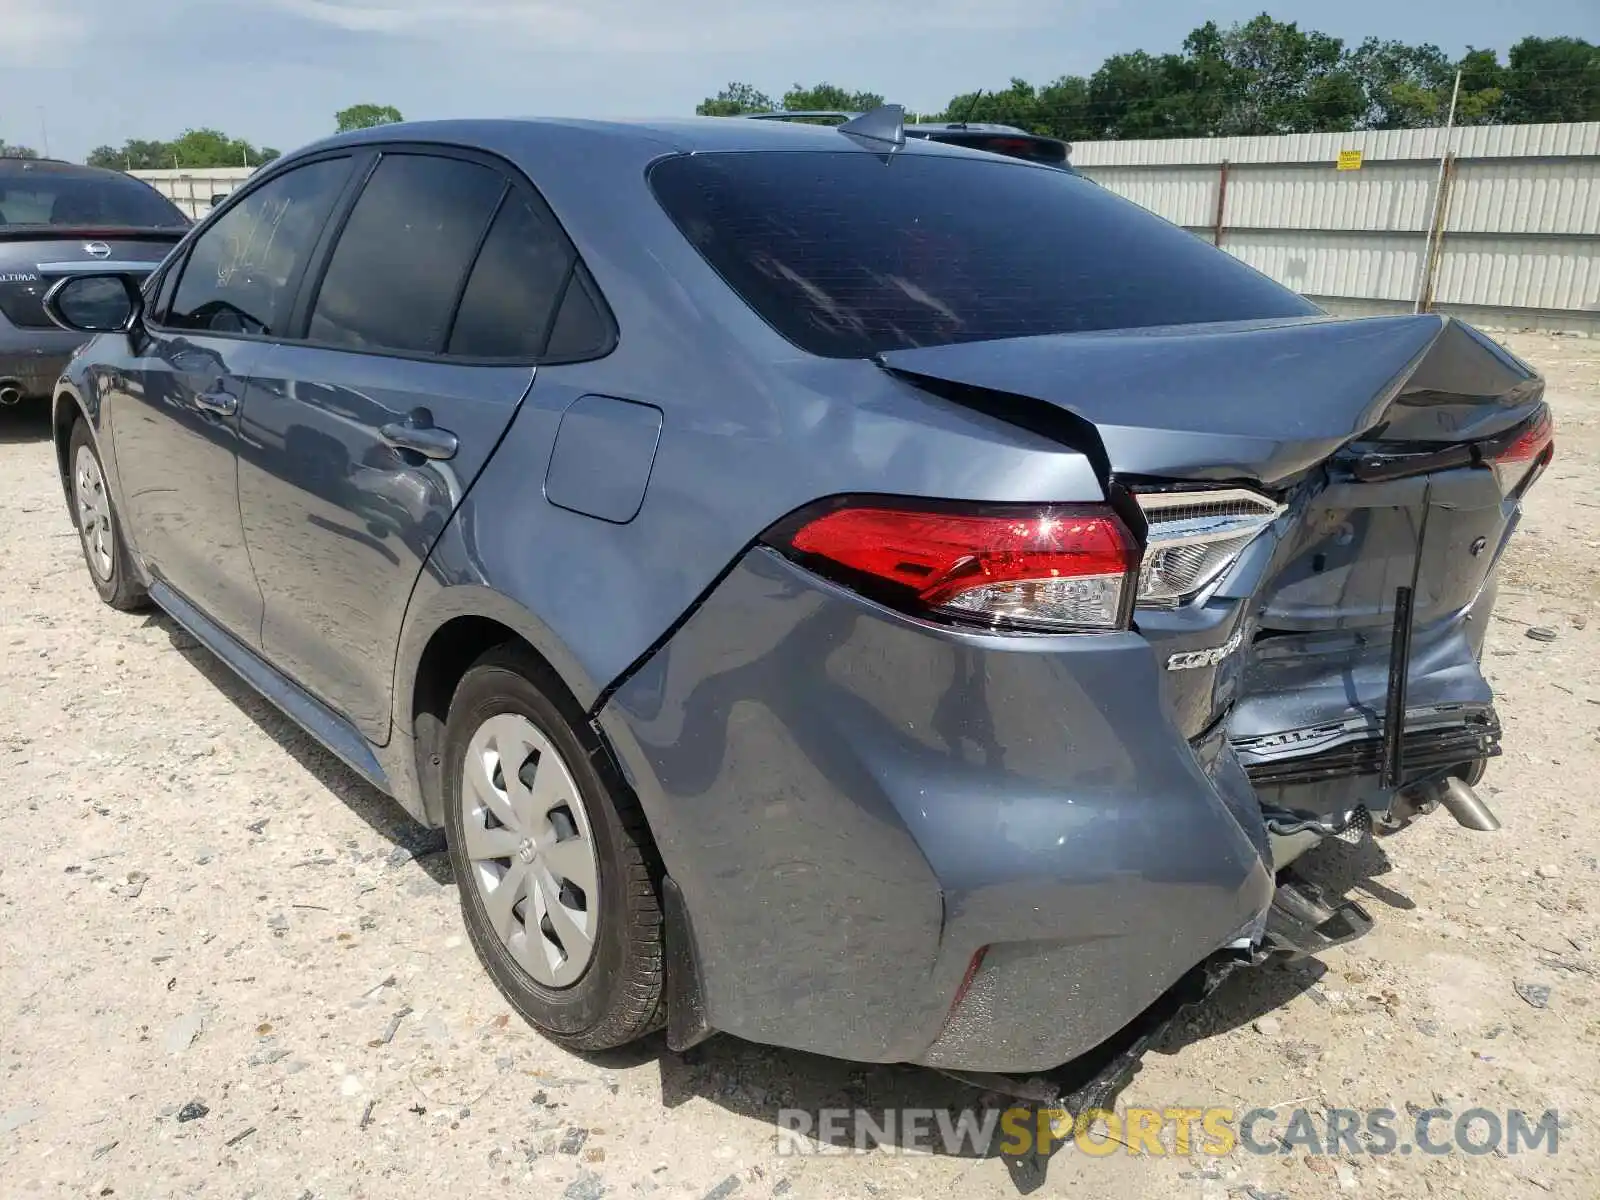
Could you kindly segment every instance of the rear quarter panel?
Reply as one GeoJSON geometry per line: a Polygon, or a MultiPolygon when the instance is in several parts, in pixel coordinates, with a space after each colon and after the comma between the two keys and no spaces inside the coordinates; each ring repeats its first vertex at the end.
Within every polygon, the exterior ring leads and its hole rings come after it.
{"type": "MultiPolygon", "coordinates": [[[[924,394],[866,362],[822,360],[799,353],[730,292],[657,205],[645,181],[652,150],[609,151],[604,139],[556,130],[519,159],[566,228],[614,313],[621,336],[613,352],[593,362],[543,366],[507,434],[434,552],[407,619],[398,673],[406,678],[427,638],[420,630],[466,603],[472,589],[502,596],[519,610],[534,642],[586,708],[666,634],[766,527],[800,506],[833,493],[868,492],[985,500],[1094,501],[1104,494],[1086,458],[1053,442],[924,394]],[[561,415],[584,395],[651,404],[663,414],[659,443],[639,514],[624,524],[555,507],[546,497],[546,480],[561,415]]],[[[397,688],[397,706],[410,700],[397,688]]]]}

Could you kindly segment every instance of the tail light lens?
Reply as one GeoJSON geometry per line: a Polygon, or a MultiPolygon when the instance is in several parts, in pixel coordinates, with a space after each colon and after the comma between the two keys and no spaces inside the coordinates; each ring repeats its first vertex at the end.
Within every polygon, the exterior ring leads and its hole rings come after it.
{"type": "Polygon", "coordinates": [[[1525,489],[1553,458],[1553,421],[1549,410],[1545,409],[1513,439],[1503,448],[1492,454],[1489,460],[1496,474],[1502,494],[1509,495],[1525,489]]]}
{"type": "Polygon", "coordinates": [[[1042,632],[1101,631],[1127,628],[1139,553],[1133,537],[1110,507],[1073,505],[1021,506],[925,505],[921,502],[846,501],[803,513],[775,529],[766,540],[810,569],[901,610],[946,621],[995,629],[1042,632]]]}
{"type": "Polygon", "coordinates": [[[1246,489],[1141,494],[1137,498],[1147,520],[1147,541],[1138,587],[1138,605],[1168,609],[1187,602],[1224,574],[1235,563],[1247,545],[1279,516],[1284,506],[1246,489]]]}

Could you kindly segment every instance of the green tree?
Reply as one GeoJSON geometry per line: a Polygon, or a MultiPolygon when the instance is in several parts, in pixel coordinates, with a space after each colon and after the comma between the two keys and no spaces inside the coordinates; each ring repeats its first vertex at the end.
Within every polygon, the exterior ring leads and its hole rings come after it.
{"type": "MultiPolygon", "coordinates": [[[[1210,21],[1191,31],[1178,52],[1157,54],[1141,51],[1112,55],[1089,77],[1063,76],[1042,87],[1016,77],[1004,89],[957,93],[935,120],[1001,123],[1069,140],[1277,134],[1325,130],[1413,128],[1444,123],[1459,69],[1461,81],[1455,110],[1457,124],[1600,120],[1600,47],[1577,37],[1526,38],[1512,47],[1504,66],[1494,50],[1471,48],[1456,62],[1435,45],[1368,38],[1353,48],[1333,36],[1263,14],[1225,29],[1210,21]]],[[[824,83],[809,87],[796,84],[779,103],[789,110],[867,110],[883,102],[881,96],[824,83]]],[[[701,114],[720,115],[768,111],[778,106],[749,84],[734,83],[696,108],[701,114]]]]}
{"type": "Polygon", "coordinates": [[[772,111],[775,106],[768,96],[747,83],[732,82],[714,97],[709,97],[696,106],[696,114],[704,116],[736,116],[746,114],[772,111]]]}
{"type": "Polygon", "coordinates": [[[121,148],[105,145],[95,148],[86,159],[89,165],[121,170],[135,170],[258,166],[279,156],[279,151],[270,147],[258,149],[246,140],[232,138],[214,129],[188,130],[174,141],[130,139],[121,148]]]}
{"type": "Polygon", "coordinates": [[[950,122],[966,121],[1009,125],[1032,132],[1051,133],[1048,118],[1041,108],[1039,92],[1027,81],[1014,77],[1005,90],[962,93],[953,97],[945,111],[938,119],[950,122]]]}
{"type": "Polygon", "coordinates": [[[29,147],[0,140],[0,158],[38,159],[39,155],[37,151],[29,147]]]}
{"type": "Polygon", "coordinates": [[[1092,117],[1089,80],[1076,76],[1062,76],[1038,90],[1036,98],[1036,131],[1069,141],[1091,139],[1099,135],[1092,117]]]}
{"type": "Polygon", "coordinates": [[[1547,38],[1527,37],[1509,49],[1509,62],[1503,77],[1505,120],[1521,123],[1600,121],[1600,47],[1578,38],[1568,37],[1547,38]]]}
{"type": "Polygon", "coordinates": [[[1349,128],[1361,114],[1355,81],[1340,75],[1345,49],[1340,39],[1314,31],[1301,31],[1296,23],[1276,21],[1265,13],[1234,27],[1220,39],[1220,54],[1226,66],[1230,102],[1217,132],[1250,135],[1308,132],[1330,120],[1336,127],[1349,128]]]}
{"type": "Polygon", "coordinates": [[[1441,103],[1447,106],[1454,77],[1454,67],[1442,50],[1431,44],[1411,46],[1401,42],[1368,38],[1348,56],[1348,66],[1360,81],[1365,100],[1359,123],[1365,128],[1378,129],[1411,128],[1434,123],[1436,117],[1442,118],[1441,103]]]}
{"type": "Polygon", "coordinates": [[[825,82],[809,87],[796,83],[782,97],[781,108],[787,111],[846,111],[865,112],[883,105],[885,97],[876,93],[860,91],[852,92],[832,84],[825,82]]]}
{"type": "Polygon", "coordinates": [[[400,123],[405,119],[399,109],[391,105],[379,105],[368,103],[360,103],[335,113],[338,133],[342,133],[394,123],[400,123]]]}
{"type": "Polygon", "coordinates": [[[1100,128],[1099,137],[1124,139],[1190,136],[1195,130],[1190,108],[1193,97],[1181,87],[1184,61],[1177,55],[1154,56],[1140,51],[1109,57],[1089,80],[1089,105],[1100,128]]]}

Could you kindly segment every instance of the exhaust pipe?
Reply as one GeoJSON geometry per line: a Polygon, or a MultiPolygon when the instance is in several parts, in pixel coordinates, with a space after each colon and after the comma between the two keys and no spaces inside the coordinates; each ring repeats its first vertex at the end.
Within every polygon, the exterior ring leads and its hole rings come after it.
{"type": "Polygon", "coordinates": [[[21,381],[12,379],[0,381],[0,406],[12,406],[18,404],[23,398],[21,381]]]}
{"type": "Polygon", "coordinates": [[[1462,827],[1479,832],[1494,832],[1501,829],[1501,823],[1483,799],[1463,779],[1452,777],[1442,783],[1438,795],[1438,801],[1462,827]]]}

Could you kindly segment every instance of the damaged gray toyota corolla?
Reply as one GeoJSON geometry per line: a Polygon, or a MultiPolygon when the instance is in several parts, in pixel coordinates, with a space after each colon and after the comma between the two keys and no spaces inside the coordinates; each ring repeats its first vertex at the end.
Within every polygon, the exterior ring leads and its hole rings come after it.
{"type": "Polygon", "coordinates": [[[891,112],[836,129],[757,122],[469,122],[390,126],[326,141],[266,167],[187,239],[142,291],[89,278],[58,287],[47,307],[75,329],[126,291],[127,302],[62,377],[55,416],[63,473],[96,588],[117,608],[154,600],[349,763],[447,836],[468,929],[486,968],[520,1013],[567,1046],[614,1047],[662,1025],[679,1048],[716,1031],[846,1058],[1008,1074],[1044,1070],[1091,1052],[1209,965],[1316,951],[1366,928],[1359,908],[1329,905],[1284,869],[1320,839],[1392,832],[1439,805],[1476,829],[1495,823],[1472,789],[1500,733],[1478,660],[1501,553],[1553,441],[1540,378],[1472,328],[1432,315],[1339,320],[1192,236],[1070,173],[902,137],[891,112]],[[237,260],[264,226],[267,262],[237,260]]]}

